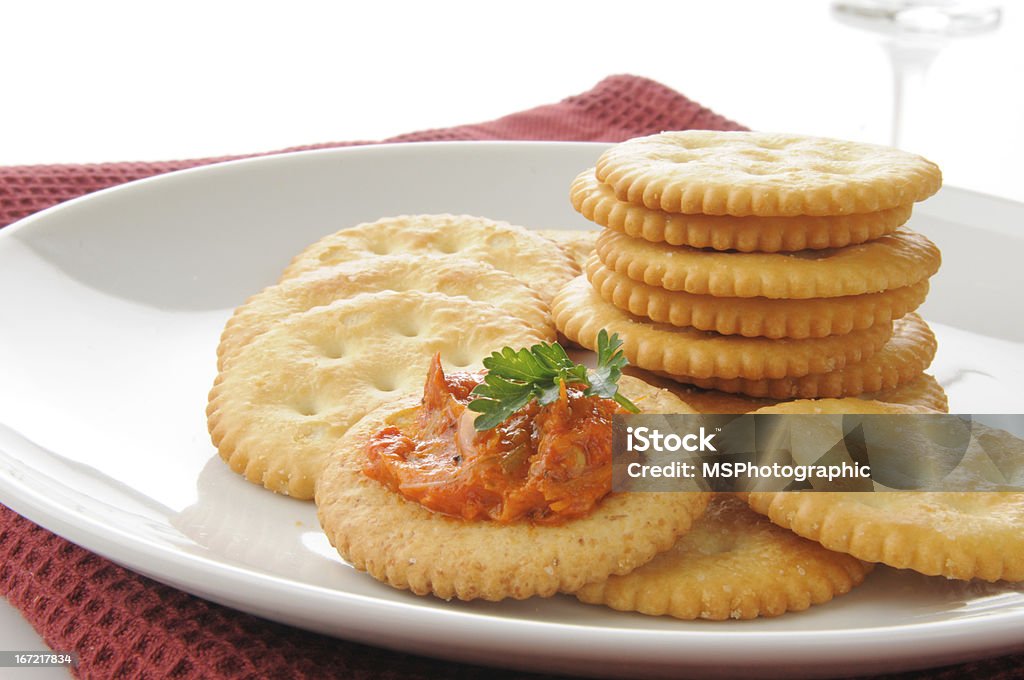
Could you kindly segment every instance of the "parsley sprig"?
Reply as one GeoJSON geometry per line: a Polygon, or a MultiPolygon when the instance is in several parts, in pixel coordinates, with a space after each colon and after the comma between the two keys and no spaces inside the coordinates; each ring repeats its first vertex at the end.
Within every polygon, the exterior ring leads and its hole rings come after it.
{"type": "Polygon", "coordinates": [[[574,363],[558,343],[543,343],[516,351],[509,346],[482,360],[488,371],[483,382],[470,393],[477,397],[467,405],[469,409],[480,414],[473,423],[477,431],[489,430],[497,426],[535,398],[542,406],[558,400],[562,383],[585,386],[584,395],[612,399],[628,411],[636,413],[640,410],[618,391],[617,383],[628,361],[620,350],[622,343],[616,334],[609,335],[603,328],[598,335],[597,368],[592,370],[581,364],[574,363]]]}

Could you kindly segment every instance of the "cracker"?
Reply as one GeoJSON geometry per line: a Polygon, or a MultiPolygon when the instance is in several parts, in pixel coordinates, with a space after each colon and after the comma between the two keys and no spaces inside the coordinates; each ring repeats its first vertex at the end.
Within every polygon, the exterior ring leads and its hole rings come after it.
{"type": "Polygon", "coordinates": [[[681,619],[748,619],[777,616],[789,611],[800,611],[848,592],[863,581],[873,566],[845,554],[827,550],[818,543],[801,538],[779,527],[750,510],[742,500],[730,495],[719,495],[714,497],[704,515],[694,523],[693,529],[678,539],[673,547],[630,573],[587,585],[575,594],[584,603],[606,605],[619,611],[634,611],[653,616],[666,615],[681,619]]]}
{"type": "Polygon", "coordinates": [[[219,454],[235,471],[273,491],[303,499],[312,498],[316,478],[325,459],[343,433],[365,413],[404,394],[420,391],[432,356],[438,351],[447,368],[480,368],[482,359],[501,346],[528,346],[548,339],[545,333],[491,305],[463,298],[416,291],[388,292],[361,295],[290,316],[242,347],[219,375],[210,394],[207,411],[210,434],[219,454]]]}
{"type": "MultiPolygon", "coordinates": [[[[606,495],[590,515],[557,525],[540,526],[526,521],[503,524],[482,520],[469,521],[436,513],[395,493],[362,473],[364,442],[399,410],[415,407],[420,399],[413,397],[375,410],[350,430],[337,447],[316,488],[318,516],[326,534],[343,559],[382,582],[423,595],[431,593],[443,599],[518,599],[575,591],[587,583],[630,571],[670,547],[704,510],[709,493],[626,493],[606,495]]],[[[685,405],[635,379],[624,377],[619,384],[625,394],[639,404],[656,401],[663,410],[672,402],[685,409],[685,405]]]]}
{"type": "MultiPolygon", "coordinates": [[[[786,402],[768,398],[760,398],[708,389],[704,389],[632,367],[626,367],[630,374],[671,392],[698,413],[709,414],[741,414],[753,412],[763,408],[786,402]]],[[[941,412],[948,412],[948,402],[945,392],[933,375],[924,374],[891,390],[859,395],[855,398],[922,407],[941,412]]]]}
{"type": "Polygon", "coordinates": [[[750,506],[776,523],[831,550],[847,553],[862,560],[949,578],[1024,581],[1024,493],[1012,492],[813,492],[753,492],[747,497],[750,506]]]}
{"type": "Polygon", "coordinates": [[[881,211],[923,200],[936,192],[942,184],[939,166],[917,155],[893,148],[848,141],[778,133],[687,130],[669,132],[633,139],[609,148],[598,160],[595,173],[598,180],[610,186],[620,200],[673,213],[745,216],[841,215],[881,211]]]}
{"type": "Polygon", "coordinates": [[[581,270],[593,251],[599,231],[593,229],[587,230],[560,229],[553,229],[549,230],[538,230],[537,233],[555,242],[573,261],[581,270]]]}
{"type": "Polygon", "coordinates": [[[701,248],[747,252],[772,252],[843,247],[875,239],[892,232],[910,218],[912,207],[910,203],[881,211],[822,217],[800,215],[791,217],[735,217],[728,215],[679,214],[656,210],[618,200],[610,187],[598,181],[592,168],[578,175],[571,187],[570,196],[574,208],[590,221],[633,237],[650,241],[701,248]]]}
{"type": "Polygon", "coordinates": [[[237,309],[226,325],[218,349],[218,367],[223,368],[226,360],[254,338],[290,315],[361,294],[390,290],[416,290],[465,297],[497,306],[513,317],[524,321],[546,339],[554,340],[555,334],[548,306],[531,288],[511,275],[484,263],[448,256],[418,255],[401,254],[376,257],[313,270],[264,289],[237,309]]]}
{"type": "Polygon", "coordinates": [[[625,375],[620,378],[621,391],[645,414],[698,414],[697,410],[679,398],[670,390],[658,383],[633,375],[625,375]]]}
{"type": "Polygon", "coordinates": [[[924,414],[935,412],[927,407],[905,405],[874,400],[854,398],[825,398],[823,399],[800,399],[792,401],[783,402],[755,410],[754,414],[810,414],[831,415],[854,414],[924,414]]]}
{"type": "Polygon", "coordinates": [[[767,397],[775,399],[814,398],[835,398],[894,390],[918,378],[930,364],[937,348],[935,337],[925,322],[914,312],[893,323],[894,334],[882,349],[861,362],[851,364],[831,372],[810,374],[797,378],[757,380],[679,377],[679,379],[707,389],[713,389],[756,397],[767,397]]]}
{"type": "Polygon", "coordinates": [[[888,390],[861,394],[858,398],[869,399],[891,403],[925,407],[935,411],[948,412],[948,398],[943,388],[934,377],[928,374],[922,374],[916,378],[888,390]]]}
{"type": "Polygon", "coordinates": [[[723,335],[651,322],[632,316],[603,300],[589,284],[583,275],[565,285],[552,303],[552,313],[558,330],[572,341],[588,349],[595,349],[600,329],[616,333],[622,338],[624,355],[634,366],[677,376],[724,379],[743,378],[749,380],[800,376],[832,370],[865,359],[885,344],[891,333],[891,324],[878,325],[845,335],[797,340],[791,339],[774,340],[723,335]]]}
{"type": "Polygon", "coordinates": [[[700,413],[713,414],[744,414],[777,403],[774,399],[760,399],[713,390],[707,390],[688,385],[677,383],[680,387],[671,390],[683,401],[700,413]]]}
{"type": "Polygon", "coordinates": [[[698,413],[709,414],[741,414],[748,413],[760,408],[778,403],[776,400],[755,398],[713,390],[708,390],[680,382],[665,376],[655,374],[630,366],[625,369],[628,373],[670,392],[698,413]]]}
{"type": "Polygon", "coordinates": [[[706,251],[682,246],[670,246],[633,238],[608,229],[598,239],[595,252],[606,267],[632,279],[668,290],[723,297],[762,297],[780,299],[827,298],[858,295],[911,286],[927,279],[939,269],[941,258],[938,248],[924,236],[904,226],[893,233],[863,244],[836,249],[808,250],[791,253],[742,253],[706,251]]]}
{"type": "Polygon", "coordinates": [[[609,269],[595,255],[590,258],[585,269],[588,279],[601,297],[624,311],[662,323],[731,335],[741,335],[746,337],[791,338],[799,339],[845,334],[880,324],[887,324],[915,309],[925,300],[929,286],[927,279],[906,287],[862,295],[794,300],[753,297],[726,298],[666,290],[637,281],[609,269]]]}
{"type": "Polygon", "coordinates": [[[511,274],[533,288],[548,302],[562,284],[579,272],[578,266],[559,248],[551,246],[551,241],[523,227],[475,216],[441,214],[437,215],[406,215],[390,217],[344,229],[323,238],[308,247],[293,259],[282,275],[282,281],[319,267],[388,254],[411,253],[446,254],[484,262],[511,274]]]}

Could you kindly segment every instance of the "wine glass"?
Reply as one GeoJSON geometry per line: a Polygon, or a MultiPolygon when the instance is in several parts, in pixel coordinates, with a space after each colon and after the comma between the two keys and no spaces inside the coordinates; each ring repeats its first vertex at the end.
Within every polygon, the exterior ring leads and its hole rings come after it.
{"type": "Polygon", "coordinates": [[[908,133],[923,126],[928,117],[926,112],[922,111],[928,70],[941,50],[954,38],[984,34],[998,29],[1002,16],[1000,4],[991,2],[956,0],[834,0],[831,6],[833,17],[841,23],[875,33],[889,57],[893,74],[893,102],[890,129],[890,145],[897,147],[915,146],[921,139],[908,139],[908,133]]]}

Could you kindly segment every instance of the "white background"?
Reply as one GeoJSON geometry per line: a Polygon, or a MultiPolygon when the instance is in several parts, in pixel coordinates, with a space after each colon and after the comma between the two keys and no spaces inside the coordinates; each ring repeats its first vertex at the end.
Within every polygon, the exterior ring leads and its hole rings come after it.
{"type": "MultiPolygon", "coordinates": [[[[378,139],[414,130],[487,120],[587,90],[608,74],[629,73],[651,77],[750,127],[886,142],[891,90],[890,68],[882,51],[869,35],[836,24],[824,0],[681,2],[536,1],[498,2],[224,2],[180,0],[171,3],[43,1],[0,4],[0,164],[172,159],[250,152],[335,140],[378,139]]],[[[942,53],[932,69],[924,108],[929,113],[914,124],[911,147],[941,163],[948,183],[1024,202],[1024,5],[1007,0],[1002,28],[992,35],[955,41],[942,53]]],[[[0,649],[35,645],[16,613],[0,601],[0,649]]]]}
{"type": "MultiPolygon", "coordinates": [[[[886,143],[891,89],[889,62],[871,36],[834,22],[826,0],[679,2],[536,1],[496,2],[198,2],[57,2],[45,1],[2,4],[0,52],[0,164],[166,159],[251,152],[333,140],[378,139],[419,129],[486,120],[584,91],[609,74],[629,73],[651,77],[754,129],[793,131],[886,143]]],[[[924,116],[912,128],[912,147],[941,163],[948,183],[1024,201],[1024,2],[1006,1],[1003,27],[992,35],[956,40],[942,53],[932,69],[924,116]]]]}

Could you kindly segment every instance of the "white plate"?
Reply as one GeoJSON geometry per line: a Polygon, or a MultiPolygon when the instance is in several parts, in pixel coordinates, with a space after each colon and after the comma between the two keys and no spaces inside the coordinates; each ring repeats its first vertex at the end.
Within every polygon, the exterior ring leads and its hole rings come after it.
{"type": "MultiPolygon", "coordinates": [[[[614,612],[563,597],[499,603],[447,603],[394,590],[342,564],[319,530],[312,505],[271,494],[235,476],[218,458],[206,435],[204,410],[219,332],[232,307],[275,279],[292,254],[325,233],[366,220],[408,212],[467,212],[544,228],[591,226],[571,210],[566,193],[572,177],[598,157],[601,145],[526,143],[455,143],[384,146],[313,152],[230,163],[150,179],[70,202],[0,231],[0,501],[57,533],[139,572],[217,602],[293,625],[367,643],[465,661],[555,671],[612,675],[820,675],[894,671],[1001,653],[1024,646],[1024,593],[1006,586],[957,583],[879,568],[859,590],[831,604],[772,620],[744,622],[686,622],[614,612]]],[[[940,335],[940,354],[933,369],[949,392],[954,412],[1024,412],[1024,329],[1015,297],[1023,287],[1024,206],[948,187],[916,211],[912,224],[940,243],[946,260],[924,311],[940,335]]]]}

